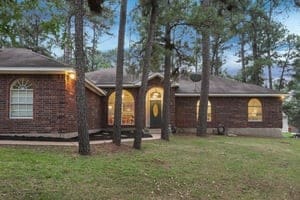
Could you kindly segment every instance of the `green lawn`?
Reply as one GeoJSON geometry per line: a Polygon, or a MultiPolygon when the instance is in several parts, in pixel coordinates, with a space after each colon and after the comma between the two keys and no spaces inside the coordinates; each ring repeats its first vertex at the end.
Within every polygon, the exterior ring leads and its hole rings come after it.
{"type": "Polygon", "coordinates": [[[0,146],[0,199],[146,199],[252,199],[296,199],[300,199],[300,140],[287,138],[277,139],[239,137],[221,137],[215,136],[204,138],[200,138],[193,136],[173,136],[170,142],[156,141],[150,141],[144,142],[142,151],[132,150],[129,143],[125,144],[119,149],[109,144],[93,146],[93,155],[88,157],[77,156],[77,149],[73,147],[48,147],[0,146]]]}

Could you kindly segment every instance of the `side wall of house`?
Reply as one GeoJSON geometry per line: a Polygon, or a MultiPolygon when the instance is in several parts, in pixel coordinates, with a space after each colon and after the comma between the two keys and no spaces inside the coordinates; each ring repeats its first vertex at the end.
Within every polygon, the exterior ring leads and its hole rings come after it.
{"type": "MultiPolygon", "coordinates": [[[[75,81],[64,75],[16,75],[0,74],[0,134],[57,134],[75,132],[77,131],[76,106],[75,89],[75,81]],[[24,78],[30,80],[33,86],[33,119],[11,119],[9,115],[10,111],[10,87],[13,82],[19,78],[24,78]]],[[[87,89],[87,96],[89,129],[97,129],[101,128],[101,120],[102,98],[87,89]]]]}
{"type": "MultiPolygon", "coordinates": [[[[210,97],[209,99],[211,103],[212,115],[212,121],[208,123],[208,128],[216,128],[219,124],[223,124],[227,128],[282,128],[282,100],[278,97],[253,97],[260,100],[262,104],[262,115],[263,120],[260,122],[252,122],[248,121],[248,103],[251,98],[247,97],[210,97]]],[[[178,128],[195,128],[197,123],[196,108],[197,102],[199,99],[199,97],[175,97],[176,107],[176,118],[175,123],[178,128]]]]}
{"type": "Polygon", "coordinates": [[[65,111],[65,106],[68,104],[65,100],[65,75],[0,75],[0,125],[0,133],[6,134],[13,133],[60,133],[64,132],[69,131],[74,128],[74,123],[70,124],[69,122],[65,125],[65,117],[69,115],[65,111]],[[16,80],[22,78],[28,79],[32,83],[33,87],[33,119],[10,119],[9,113],[10,111],[10,87],[12,83],[16,80]]]}
{"type": "Polygon", "coordinates": [[[87,112],[88,126],[89,130],[98,130],[102,128],[103,128],[103,118],[104,116],[102,114],[104,108],[103,103],[104,97],[105,96],[101,97],[93,92],[86,88],[87,106],[87,112]]]}

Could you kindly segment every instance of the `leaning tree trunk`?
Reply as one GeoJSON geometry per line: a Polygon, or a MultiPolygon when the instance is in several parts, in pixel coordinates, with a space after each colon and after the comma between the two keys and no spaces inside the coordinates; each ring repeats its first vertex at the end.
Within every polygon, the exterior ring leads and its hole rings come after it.
{"type": "Polygon", "coordinates": [[[171,72],[171,55],[172,51],[171,40],[171,30],[170,25],[168,22],[165,28],[165,57],[164,80],[163,84],[164,88],[163,103],[163,117],[161,131],[161,139],[163,139],[169,141],[169,133],[170,115],[170,96],[171,84],[170,79],[171,75],[170,70],[171,72]]]}
{"type": "MultiPolygon", "coordinates": [[[[208,100],[209,88],[210,68],[210,42],[209,27],[206,27],[208,28],[202,30],[202,54],[203,66],[202,71],[201,90],[200,99],[199,114],[197,128],[197,136],[202,136],[207,134],[207,112],[208,100]]],[[[209,6],[209,0],[205,0],[203,3],[204,8],[209,6]]]]}
{"type": "Polygon", "coordinates": [[[84,13],[83,0],[76,0],[75,3],[76,14],[75,15],[75,48],[76,70],[77,77],[76,84],[76,90],[77,112],[77,124],[78,128],[79,148],[79,154],[86,155],[90,154],[90,147],[88,130],[87,121],[87,110],[85,90],[85,69],[84,71],[85,64],[84,60],[83,39],[83,17],[84,13]]]}
{"type": "Polygon", "coordinates": [[[113,143],[120,147],[121,143],[121,133],[122,107],[122,93],[123,75],[124,53],[124,42],[126,23],[127,1],[128,0],[122,0],[121,2],[120,17],[119,30],[118,41],[117,60],[116,81],[116,91],[115,100],[114,121],[114,125],[113,130],[114,128],[113,137],[113,143]]]}
{"type": "Polygon", "coordinates": [[[150,64],[151,60],[151,56],[153,45],[154,36],[156,23],[158,14],[158,4],[157,0],[151,0],[151,5],[152,7],[150,17],[150,22],[149,24],[147,38],[145,54],[144,56],[143,63],[142,75],[141,86],[139,90],[139,94],[137,110],[136,131],[134,141],[133,148],[137,149],[141,149],[141,144],[145,120],[145,97],[147,88],[149,71],[150,64]]]}

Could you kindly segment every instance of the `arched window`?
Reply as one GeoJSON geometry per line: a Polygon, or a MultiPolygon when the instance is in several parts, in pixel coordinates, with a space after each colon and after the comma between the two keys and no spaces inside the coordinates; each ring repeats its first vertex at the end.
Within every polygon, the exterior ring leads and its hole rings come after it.
{"type": "MultiPolygon", "coordinates": [[[[212,120],[211,107],[211,103],[208,99],[207,117],[207,121],[210,122],[212,120]]],[[[199,116],[199,112],[200,100],[197,101],[196,112],[197,118],[197,120],[199,116]]]]}
{"type": "MultiPolygon", "coordinates": [[[[134,99],[131,93],[126,90],[123,90],[122,93],[122,121],[121,119],[122,125],[134,125],[134,117],[135,119],[134,110],[134,99]]],[[[108,123],[109,125],[113,125],[114,123],[114,116],[115,96],[115,92],[114,92],[109,96],[108,103],[108,123]]]]}
{"type": "Polygon", "coordinates": [[[262,121],[262,105],[260,101],[258,99],[254,98],[252,99],[250,99],[248,103],[248,121],[262,121]]]}
{"type": "Polygon", "coordinates": [[[15,81],[11,84],[10,91],[10,118],[32,118],[33,116],[33,88],[32,84],[29,80],[25,79],[19,79],[15,81]]]}

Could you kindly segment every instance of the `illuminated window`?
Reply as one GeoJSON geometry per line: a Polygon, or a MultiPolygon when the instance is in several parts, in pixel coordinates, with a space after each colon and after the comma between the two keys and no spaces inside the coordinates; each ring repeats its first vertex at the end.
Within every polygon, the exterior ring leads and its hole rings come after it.
{"type": "MultiPolygon", "coordinates": [[[[123,90],[122,95],[122,119],[121,121],[122,125],[134,125],[134,99],[130,92],[123,90]]],[[[114,92],[109,96],[108,103],[108,123],[109,125],[113,125],[114,123],[114,115],[115,97],[115,92],[114,92]]]]}
{"type": "Polygon", "coordinates": [[[33,89],[32,84],[29,80],[25,79],[19,79],[15,81],[11,84],[10,91],[10,118],[32,118],[33,116],[33,89]]]}
{"type": "MultiPolygon", "coordinates": [[[[211,110],[211,105],[210,101],[208,101],[207,116],[207,120],[209,123],[212,119],[211,110]]],[[[197,101],[196,112],[197,118],[198,120],[199,112],[200,100],[197,101]]]]}
{"type": "Polygon", "coordinates": [[[250,99],[250,101],[248,103],[248,121],[262,121],[262,106],[261,102],[257,99],[253,98],[255,99],[250,99]]]}

